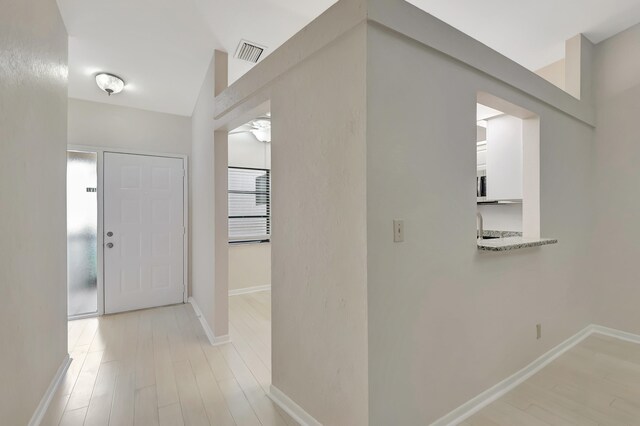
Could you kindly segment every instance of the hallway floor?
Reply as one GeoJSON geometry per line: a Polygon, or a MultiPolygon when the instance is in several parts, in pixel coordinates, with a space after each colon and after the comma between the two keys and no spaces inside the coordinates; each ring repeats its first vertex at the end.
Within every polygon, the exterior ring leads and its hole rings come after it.
{"type": "Polygon", "coordinates": [[[270,291],[230,297],[230,331],[233,342],[215,347],[210,345],[191,306],[186,304],[74,321],[69,323],[69,353],[74,360],[46,415],[43,425],[109,425],[116,426],[139,425],[216,425],[273,425],[292,426],[298,424],[267,398],[271,375],[271,356],[270,291]]]}
{"type": "Polygon", "coordinates": [[[593,426],[604,425],[640,425],[640,345],[598,334],[594,334],[564,354],[513,390],[462,423],[461,426],[525,425],[529,426],[566,425],[593,426]]]}

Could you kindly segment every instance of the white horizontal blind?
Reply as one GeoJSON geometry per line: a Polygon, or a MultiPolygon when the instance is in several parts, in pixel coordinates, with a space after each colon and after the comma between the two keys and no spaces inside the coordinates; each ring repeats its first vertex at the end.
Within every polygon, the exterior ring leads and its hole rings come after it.
{"type": "Polygon", "coordinates": [[[270,170],[229,167],[228,172],[229,242],[269,241],[270,236],[270,170]]]}

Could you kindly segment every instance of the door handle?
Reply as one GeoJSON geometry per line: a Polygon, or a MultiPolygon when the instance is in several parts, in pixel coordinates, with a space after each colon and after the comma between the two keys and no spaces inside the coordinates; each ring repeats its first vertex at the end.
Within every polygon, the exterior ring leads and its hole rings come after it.
{"type": "Polygon", "coordinates": [[[108,248],[113,248],[114,244],[110,242],[111,243],[107,243],[106,246],[108,248]]]}

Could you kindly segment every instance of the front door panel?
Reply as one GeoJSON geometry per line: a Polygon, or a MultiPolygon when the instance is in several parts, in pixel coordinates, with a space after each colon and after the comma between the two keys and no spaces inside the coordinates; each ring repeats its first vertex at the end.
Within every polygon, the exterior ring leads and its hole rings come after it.
{"type": "Polygon", "coordinates": [[[104,201],[105,313],[112,313],[172,304],[184,302],[184,168],[182,159],[176,158],[114,153],[105,153],[104,164],[104,201]]]}

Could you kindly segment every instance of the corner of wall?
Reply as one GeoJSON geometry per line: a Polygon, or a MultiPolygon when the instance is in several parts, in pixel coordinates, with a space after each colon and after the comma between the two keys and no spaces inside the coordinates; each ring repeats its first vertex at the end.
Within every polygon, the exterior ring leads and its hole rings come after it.
{"type": "Polygon", "coordinates": [[[191,296],[201,311],[201,320],[216,338],[228,335],[228,285],[227,280],[228,256],[225,252],[227,243],[226,180],[227,146],[226,133],[214,132],[214,123],[215,95],[226,83],[226,54],[215,51],[204,79],[192,117],[192,150],[191,173],[192,210],[191,269],[191,296]]]}

